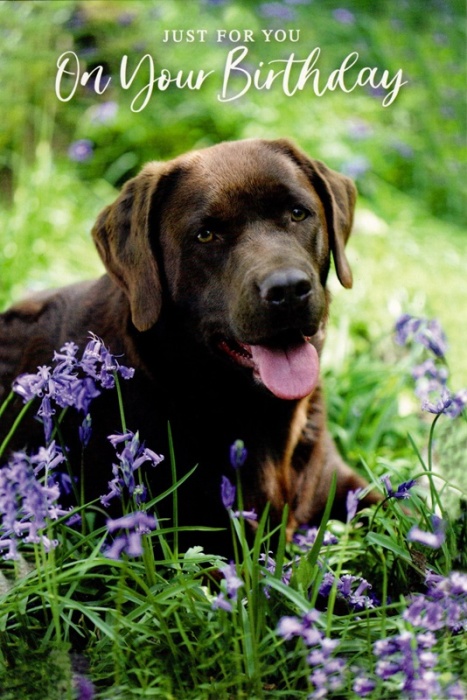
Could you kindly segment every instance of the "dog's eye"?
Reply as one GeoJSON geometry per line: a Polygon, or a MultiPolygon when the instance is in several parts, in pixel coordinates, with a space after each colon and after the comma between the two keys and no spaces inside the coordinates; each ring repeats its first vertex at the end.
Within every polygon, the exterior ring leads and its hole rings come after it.
{"type": "Polygon", "coordinates": [[[305,209],[301,207],[295,207],[291,212],[291,216],[292,220],[296,222],[300,222],[304,220],[308,217],[308,211],[305,209]]]}
{"type": "Polygon", "coordinates": [[[196,239],[197,237],[198,242],[203,243],[210,243],[214,240],[215,236],[214,233],[209,230],[203,230],[198,233],[196,239]]]}

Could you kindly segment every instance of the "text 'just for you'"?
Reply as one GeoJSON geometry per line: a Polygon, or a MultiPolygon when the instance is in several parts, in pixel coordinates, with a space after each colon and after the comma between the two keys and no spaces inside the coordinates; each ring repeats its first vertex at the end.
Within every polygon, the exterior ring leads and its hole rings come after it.
{"type": "MultiPolygon", "coordinates": [[[[317,65],[321,54],[321,49],[316,47],[304,58],[298,58],[294,52],[286,58],[274,59],[267,62],[259,61],[256,69],[252,65],[249,48],[243,44],[230,50],[227,54],[217,98],[221,102],[231,102],[242,97],[252,89],[267,90],[279,85],[285,95],[290,97],[308,88],[318,97],[322,97],[326,92],[339,90],[345,93],[351,93],[357,88],[367,87],[384,91],[383,106],[387,107],[394,102],[402,86],[407,83],[401,69],[392,74],[386,69],[364,66],[350,76],[349,72],[359,62],[359,54],[355,51],[347,55],[336,69],[325,75],[317,65]]],[[[141,112],[149,103],[155,90],[162,92],[170,88],[200,90],[206,82],[211,82],[218,71],[157,69],[154,57],[145,53],[131,69],[128,55],[122,56],[120,67],[120,88],[129,91],[136,79],[143,80],[144,84],[133,98],[130,107],[133,112],[141,112]]],[[[79,86],[89,85],[99,94],[103,94],[110,86],[112,78],[105,74],[104,67],[99,65],[90,71],[82,70],[81,61],[74,51],[66,51],[58,57],[55,90],[57,98],[62,102],[68,102],[73,98],[79,86]]]]}

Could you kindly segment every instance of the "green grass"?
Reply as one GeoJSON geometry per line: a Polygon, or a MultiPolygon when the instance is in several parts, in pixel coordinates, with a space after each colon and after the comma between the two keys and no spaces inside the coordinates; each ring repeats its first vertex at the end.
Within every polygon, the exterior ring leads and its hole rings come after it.
{"type": "MultiPolygon", "coordinates": [[[[308,679],[312,670],[306,662],[306,650],[300,639],[283,640],[276,632],[283,616],[300,617],[315,607],[321,611],[316,630],[339,643],[332,657],[341,660],[349,671],[340,688],[327,697],[357,698],[351,686],[358,675],[373,679],[377,686],[367,697],[391,700],[399,693],[401,678],[377,679],[374,645],[380,639],[424,632],[423,625],[414,625],[403,618],[413,596],[423,596],[426,569],[447,576],[455,569],[465,568],[466,521],[459,517],[460,498],[467,498],[466,487],[442,471],[424,424],[416,415],[401,416],[397,409],[401,391],[408,391],[409,358],[401,356],[398,365],[390,369],[376,356],[363,352],[348,359],[342,371],[333,374],[329,389],[330,424],[347,459],[367,473],[375,488],[385,492],[378,477],[389,473],[393,487],[415,477],[418,483],[403,507],[392,498],[384,506],[362,511],[346,525],[324,517],[314,547],[304,551],[286,543],[282,527],[278,545],[272,547],[266,512],[260,522],[252,549],[246,544],[244,520],[232,520],[232,535],[237,544],[236,572],[243,583],[230,611],[212,608],[216,596],[225,588],[218,573],[225,563],[198,548],[175,554],[172,523],[165,523],[144,538],[142,556],[109,560],[105,555],[106,529],[92,526],[92,505],[82,508],[83,526],[68,527],[67,516],[48,522],[46,534],[59,545],[47,552],[42,545],[20,545],[21,559],[3,564],[0,585],[0,687],[7,700],[81,697],[74,694],[77,662],[83,676],[93,681],[97,698],[112,700],[143,697],[203,700],[222,698],[302,698],[314,689],[308,679]],[[326,573],[338,578],[348,574],[368,581],[377,600],[373,606],[356,614],[334,587],[325,597],[318,594],[326,573]],[[415,523],[428,532],[434,508],[448,523],[446,541],[437,550],[406,541],[409,531],[415,523]],[[449,515],[443,504],[449,478],[456,505],[456,515],[449,515]],[[277,564],[274,572],[259,559],[269,553],[277,564]],[[323,544],[325,530],[336,536],[335,544],[323,544]]],[[[444,689],[464,674],[463,637],[442,626],[432,649],[437,655],[435,670],[444,689]]],[[[450,430],[451,449],[465,439],[465,420],[439,416],[436,436],[450,430]]],[[[152,513],[160,495],[144,506],[152,513]]]]}

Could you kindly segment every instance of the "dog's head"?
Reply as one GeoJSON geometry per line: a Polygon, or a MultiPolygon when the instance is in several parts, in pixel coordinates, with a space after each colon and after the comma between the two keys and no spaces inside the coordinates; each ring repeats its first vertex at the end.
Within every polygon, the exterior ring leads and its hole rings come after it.
{"type": "Polygon", "coordinates": [[[332,254],[339,280],[346,287],[352,287],[352,276],[344,251],[351,229],[356,191],[352,181],[305,155],[288,141],[249,140],[222,144],[187,154],[167,163],[149,163],[137,177],[127,183],[117,201],[102,212],[93,230],[94,240],[110,274],[125,291],[129,300],[133,322],[138,331],[146,331],[157,322],[163,304],[168,304],[188,335],[247,371],[281,399],[296,399],[311,393],[318,379],[318,337],[327,315],[328,297],[325,289],[332,254]]]}

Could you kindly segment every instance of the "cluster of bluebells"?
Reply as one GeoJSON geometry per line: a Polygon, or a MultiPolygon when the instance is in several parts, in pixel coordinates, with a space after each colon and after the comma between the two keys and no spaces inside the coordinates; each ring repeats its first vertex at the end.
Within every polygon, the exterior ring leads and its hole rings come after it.
{"type": "Polygon", "coordinates": [[[136,481],[135,474],[144,463],[150,462],[152,466],[156,466],[163,460],[163,456],[155,453],[140,442],[139,433],[128,432],[121,434],[109,435],[108,439],[114,448],[123,445],[121,451],[117,453],[117,463],[113,463],[112,468],[113,478],[108,482],[109,492],[101,497],[101,502],[106,508],[114,497],[121,499],[122,495],[128,495],[133,498],[136,505],[141,505],[146,499],[146,487],[136,481]]]}
{"type": "Polygon", "coordinates": [[[379,602],[373,594],[365,595],[365,591],[370,591],[372,587],[370,583],[363,578],[347,574],[337,579],[331,571],[324,574],[319,590],[319,594],[323,599],[328,599],[333,586],[336,586],[338,598],[345,602],[348,607],[353,611],[358,612],[376,607],[379,602]]]}
{"type": "Polygon", "coordinates": [[[465,696],[461,684],[455,681],[446,686],[441,676],[436,670],[439,659],[437,654],[433,649],[437,641],[435,635],[429,631],[416,632],[410,628],[396,635],[377,641],[373,647],[373,653],[377,660],[375,666],[375,674],[384,681],[391,684],[398,693],[398,697],[405,697],[409,700],[436,700],[441,697],[451,700],[464,700],[465,696]]]}
{"type": "Polygon", "coordinates": [[[143,549],[142,536],[149,533],[157,528],[157,519],[143,511],[136,511],[136,512],[123,516],[117,519],[107,521],[107,529],[110,534],[119,533],[112,543],[103,553],[109,558],[117,560],[124,553],[131,557],[140,557],[143,553],[143,549]]]}
{"type": "Polygon", "coordinates": [[[20,541],[31,543],[41,543],[47,551],[56,546],[57,542],[48,538],[44,533],[48,520],[52,521],[70,513],[61,508],[57,500],[60,494],[60,489],[54,478],[53,470],[65,459],[53,441],[48,448],[41,448],[37,454],[31,457],[22,452],[14,453],[8,463],[0,471],[0,551],[7,550],[3,557],[7,559],[18,559],[17,547],[20,541]]]}
{"type": "MultiPolygon", "coordinates": [[[[373,648],[374,675],[388,688],[392,688],[395,696],[415,700],[436,700],[441,697],[450,700],[466,700],[463,686],[450,674],[440,673],[437,669],[441,662],[435,648],[438,641],[436,633],[464,634],[467,630],[467,575],[453,571],[447,578],[430,572],[426,577],[426,593],[412,596],[402,617],[406,627],[400,633],[375,642],[373,648]]],[[[338,657],[338,642],[327,638],[317,626],[319,615],[316,610],[311,610],[300,618],[285,616],[280,621],[276,632],[286,640],[296,637],[302,638],[307,648],[311,650],[306,659],[313,670],[310,679],[314,689],[309,698],[325,698],[331,692],[344,687],[351,672],[353,676],[353,691],[362,698],[370,695],[376,686],[376,681],[360,668],[347,668],[345,659],[338,657]]],[[[357,589],[352,595],[352,584],[358,580],[350,576],[341,578],[342,588],[349,600],[354,594],[358,611],[360,602],[357,592],[363,593],[362,585],[369,586],[362,578],[357,589]]],[[[328,583],[329,590],[333,582],[332,574],[328,583]]]]}
{"type": "MultiPolygon", "coordinates": [[[[311,527],[301,528],[294,533],[293,538],[293,542],[302,553],[305,553],[312,549],[318,535],[318,529],[315,525],[311,527]]],[[[338,543],[337,537],[329,531],[325,531],[322,543],[323,546],[333,545],[338,543]]]]}
{"type": "Polygon", "coordinates": [[[413,596],[409,605],[403,615],[404,619],[413,625],[432,632],[440,631],[449,631],[456,634],[467,632],[467,574],[454,571],[447,578],[430,572],[426,576],[426,593],[413,596]]]}
{"type": "Polygon", "coordinates": [[[290,616],[281,617],[276,631],[284,640],[289,640],[295,637],[301,638],[308,650],[307,659],[311,672],[309,679],[313,687],[313,691],[309,698],[326,698],[328,694],[340,690],[346,683],[346,663],[345,659],[337,656],[335,652],[339,642],[326,637],[324,633],[318,626],[319,612],[313,609],[304,614],[301,618],[290,616]]]}
{"type": "MultiPolygon", "coordinates": [[[[80,359],[77,356],[79,347],[73,342],[66,342],[59,352],[55,352],[53,359],[54,367],[42,366],[34,373],[20,375],[13,384],[13,390],[22,398],[25,403],[37,397],[41,400],[37,415],[42,419],[46,444],[51,440],[53,425],[52,417],[56,412],[56,406],[63,408],[73,407],[87,416],[90,404],[101,392],[101,388],[106,389],[115,388],[115,374],[129,380],[134,374],[134,369],[121,365],[96,335],[90,333],[90,339],[84,350],[80,359]]],[[[83,435],[89,440],[89,424],[88,429],[83,435]]]]}
{"type": "Polygon", "coordinates": [[[422,409],[437,415],[442,413],[452,418],[457,417],[467,405],[467,389],[463,389],[454,394],[447,388],[448,372],[445,362],[447,343],[443,329],[436,319],[426,319],[414,317],[408,314],[403,314],[397,321],[395,327],[395,340],[399,345],[420,347],[430,354],[412,370],[412,375],[415,381],[415,393],[420,398],[422,409]]]}

